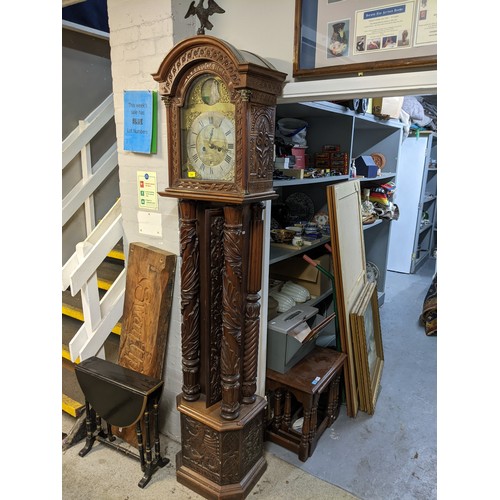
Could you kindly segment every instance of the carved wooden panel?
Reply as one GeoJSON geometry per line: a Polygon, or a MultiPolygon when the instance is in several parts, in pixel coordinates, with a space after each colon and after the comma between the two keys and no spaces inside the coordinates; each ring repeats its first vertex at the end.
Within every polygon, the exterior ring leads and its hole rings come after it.
{"type": "Polygon", "coordinates": [[[176,257],[169,252],[152,247],[142,243],[131,243],[129,247],[123,317],[123,324],[120,342],[118,364],[155,378],[162,378],[172,302],[172,298],[176,257]]]}
{"type": "MultiPolygon", "coordinates": [[[[119,365],[152,377],[162,379],[170,319],[176,260],[176,256],[166,251],[141,243],[131,243],[129,247],[122,327],[118,360],[119,365]]],[[[137,446],[135,428],[121,429],[114,429],[114,433],[132,445],[137,446]]]]}
{"type": "Polygon", "coordinates": [[[262,218],[263,206],[262,202],[251,205],[251,218],[249,228],[249,251],[245,261],[252,263],[248,268],[247,275],[247,294],[245,304],[245,320],[243,350],[243,363],[242,402],[246,404],[250,404],[254,402],[255,398],[257,371],[257,364],[260,322],[260,297],[259,293],[261,288],[263,233],[263,222],[262,218]]]}
{"type": "Polygon", "coordinates": [[[207,407],[221,400],[220,367],[220,357],[222,330],[222,298],[224,263],[224,250],[223,239],[224,217],[222,208],[210,208],[200,207],[198,218],[199,222],[200,250],[200,269],[201,323],[200,327],[201,339],[201,390],[206,395],[207,407]]]}
{"type": "Polygon", "coordinates": [[[223,282],[223,332],[221,348],[221,376],[222,392],[221,417],[230,420],[235,419],[239,416],[241,375],[241,364],[242,346],[241,341],[243,325],[243,278],[242,255],[244,238],[242,234],[243,220],[242,206],[224,206],[225,221],[224,228],[224,245],[225,267],[223,282]]]}
{"type": "Polygon", "coordinates": [[[250,181],[249,185],[252,191],[264,191],[272,188],[272,178],[274,167],[273,155],[274,149],[274,134],[275,112],[273,107],[250,104],[250,129],[248,149],[249,169],[250,181]]]}
{"type": "Polygon", "coordinates": [[[239,430],[224,431],[220,432],[204,423],[185,415],[181,416],[182,449],[181,447],[182,464],[197,473],[221,486],[238,483],[252,468],[263,453],[263,412],[261,412],[239,430]]]}
{"type": "Polygon", "coordinates": [[[199,244],[196,211],[196,202],[182,199],[179,203],[181,256],[182,260],[181,269],[181,311],[182,317],[181,336],[183,382],[182,390],[184,399],[191,401],[199,400],[200,392],[200,307],[199,284],[199,244]]]}

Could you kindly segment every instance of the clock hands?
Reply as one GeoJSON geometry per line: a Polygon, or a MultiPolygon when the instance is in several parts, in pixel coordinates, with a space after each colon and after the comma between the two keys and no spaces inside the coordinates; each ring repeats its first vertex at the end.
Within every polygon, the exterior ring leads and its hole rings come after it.
{"type": "MultiPolygon", "coordinates": [[[[218,153],[219,152],[226,152],[227,150],[227,148],[222,147],[215,145],[217,144],[212,143],[213,134],[216,127],[214,126],[213,125],[210,131],[210,135],[208,141],[208,145],[210,149],[216,149],[218,153]]],[[[220,126],[216,128],[220,129],[220,126]]]]}

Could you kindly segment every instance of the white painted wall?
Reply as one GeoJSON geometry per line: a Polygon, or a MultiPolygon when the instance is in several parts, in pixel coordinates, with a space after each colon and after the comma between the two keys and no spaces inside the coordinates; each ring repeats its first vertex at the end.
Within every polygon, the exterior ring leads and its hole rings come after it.
{"type": "MultiPolygon", "coordinates": [[[[140,241],[179,254],[177,200],[160,197],[158,212],[147,212],[138,208],[136,180],[138,170],[147,170],[156,172],[159,192],[167,186],[167,143],[164,105],[160,101],[158,107],[158,153],[153,155],[136,154],[123,150],[123,90],[157,90],[157,84],[151,77],[173,45],[186,37],[195,35],[199,24],[197,18],[184,19],[189,4],[189,0],[108,0],[113,87],[118,147],[120,187],[126,246],[131,242],[140,241]],[[139,218],[160,221],[149,226],[154,234],[145,233],[146,226],[140,223],[139,218]]],[[[253,52],[268,59],[278,70],[288,73],[289,78],[283,94],[287,99],[298,100],[361,97],[376,95],[396,95],[425,92],[428,87],[435,87],[435,72],[415,73],[393,77],[378,77],[346,78],[307,82],[293,82],[292,72],[295,0],[220,0],[219,4],[227,11],[223,14],[214,14],[211,18],[215,28],[205,34],[221,37],[238,48],[253,52]]],[[[165,369],[165,389],[162,397],[160,431],[180,442],[180,417],[175,405],[175,396],[181,392],[182,381],[180,331],[179,263],[178,261],[165,369]]]]}

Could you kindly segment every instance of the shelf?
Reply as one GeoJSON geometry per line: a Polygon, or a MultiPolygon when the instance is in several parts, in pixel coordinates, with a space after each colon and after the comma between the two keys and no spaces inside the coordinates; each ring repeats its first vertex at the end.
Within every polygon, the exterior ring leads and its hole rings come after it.
{"type": "MultiPolygon", "coordinates": [[[[290,178],[290,180],[275,180],[273,183],[273,187],[282,187],[295,186],[299,185],[303,186],[321,183],[332,183],[342,181],[350,180],[349,175],[343,175],[341,176],[331,176],[327,177],[315,178],[298,179],[290,178]]],[[[396,173],[388,172],[380,176],[373,178],[356,178],[361,184],[371,182],[377,183],[383,181],[388,180],[396,176],[396,173]]]]}
{"type": "Polygon", "coordinates": [[[349,180],[349,175],[342,175],[340,176],[332,176],[317,178],[296,179],[292,178],[285,180],[275,180],[273,183],[273,187],[282,187],[302,185],[309,185],[321,183],[330,183],[342,181],[349,180]]]}
{"type": "MultiPolygon", "coordinates": [[[[273,187],[284,201],[289,193],[302,191],[313,200],[315,211],[324,210],[328,192],[327,186],[339,187],[347,181],[356,180],[362,189],[376,188],[397,178],[400,148],[402,141],[404,123],[394,119],[386,120],[370,114],[357,113],[341,105],[325,101],[315,102],[281,103],[277,106],[276,115],[278,121],[284,118],[304,119],[308,124],[307,133],[307,146],[312,168],[314,153],[324,151],[325,145],[336,145],[340,151],[347,154],[349,161],[353,158],[378,152],[385,156],[386,164],[380,175],[372,178],[364,177],[351,178],[347,175],[342,175],[314,178],[273,179],[273,187]]],[[[370,256],[372,261],[376,262],[380,272],[378,285],[379,305],[383,304],[385,296],[384,290],[391,221],[387,219],[381,218],[370,224],[363,225],[365,256],[370,256]]],[[[315,248],[318,254],[321,246],[332,241],[329,235],[318,240],[314,245],[296,248],[286,245],[270,244],[270,265],[297,256],[299,260],[303,254],[315,248]]],[[[329,294],[313,300],[311,305],[325,300],[329,294]]],[[[291,175],[298,172],[287,172],[291,175]]]]}
{"type": "Polygon", "coordinates": [[[430,251],[428,250],[420,250],[420,254],[418,258],[415,259],[415,264],[414,262],[415,269],[414,273],[415,272],[417,271],[419,267],[423,264],[425,260],[430,257],[430,251]]]}
{"type": "Polygon", "coordinates": [[[403,128],[404,124],[396,119],[387,119],[381,118],[369,113],[357,113],[344,106],[327,101],[315,101],[313,102],[302,102],[294,104],[283,104],[279,106],[280,112],[286,105],[290,110],[288,115],[293,117],[306,119],[322,117],[334,114],[348,116],[356,119],[357,124],[364,128],[368,129],[372,127],[378,127],[403,128]]]}
{"type": "Polygon", "coordinates": [[[313,307],[321,302],[325,299],[329,297],[333,297],[333,289],[331,289],[316,297],[312,297],[311,299],[304,303],[304,305],[313,307]]]}
{"type": "Polygon", "coordinates": [[[270,258],[269,263],[272,264],[289,258],[298,255],[300,255],[312,249],[320,246],[331,241],[330,234],[319,239],[315,242],[310,245],[305,245],[302,247],[294,247],[290,245],[271,243],[270,248],[270,258]]]}
{"type": "Polygon", "coordinates": [[[391,172],[386,172],[381,175],[374,178],[356,178],[362,183],[367,183],[372,182],[377,183],[379,182],[388,180],[395,177],[397,173],[391,172]]]}
{"type": "Polygon", "coordinates": [[[426,231],[433,227],[432,224],[428,224],[426,225],[421,225],[419,232],[420,235],[426,231]]]}

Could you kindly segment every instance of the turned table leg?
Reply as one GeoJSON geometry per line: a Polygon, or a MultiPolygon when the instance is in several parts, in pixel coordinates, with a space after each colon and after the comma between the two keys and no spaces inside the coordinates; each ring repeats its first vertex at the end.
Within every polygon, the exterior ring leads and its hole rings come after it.
{"type": "Polygon", "coordinates": [[[316,394],[313,398],[312,406],[311,411],[311,421],[309,435],[309,439],[308,456],[311,456],[314,450],[315,446],[316,433],[317,425],[317,413],[320,396],[320,394],[316,394]]]}
{"type": "Polygon", "coordinates": [[[281,389],[276,389],[274,395],[274,414],[273,425],[275,430],[277,431],[279,430],[281,426],[282,416],[281,401],[282,397],[282,393],[281,389]]]}
{"type": "Polygon", "coordinates": [[[88,401],[85,401],[86,423],[86,443],[83,449],[79,452],[79,456],[82,457],[86,455],[91,449],[97,437],[94,434],[95,420],[93,417],[92,410],[88,401]]]}
{"type": "Polygon", "coordinates": [[[303,422],[301,439],[300,444],[298,456],[301,461],[305,462],[309,456],[309,436],[311,425],[311,406],[309,402],[308,404],[304,404],[303,410],[304,414],[304,418],[303,422]]]}
{"type": "Polygon", "coordinates": [[[284,429],[288,431],[290,429],[291,421],[291,394],[289,390],[286,390],[285,394],[284,415],[283,421],[282,425],[284,429]]]}

